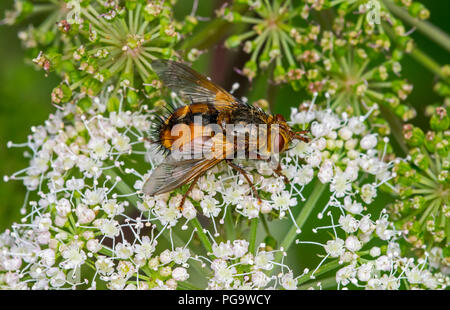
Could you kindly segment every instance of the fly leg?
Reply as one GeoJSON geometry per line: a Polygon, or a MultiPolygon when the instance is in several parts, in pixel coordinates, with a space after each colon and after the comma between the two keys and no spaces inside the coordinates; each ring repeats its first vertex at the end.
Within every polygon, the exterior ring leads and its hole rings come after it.
{"type": "Polygon", "coordinates": [[[280,177],[282,177],[284,182],[286,185],[290,185],[290,181],[289,180],[282,172],[282,170],[280,162],[278,162],[278,164],[276,168],[274,169],[273,170],[274,173],[280,177]]]}
{"type": "Polygon", "coordinates": [[[255,196],[258,200],[258,203],[261,204],[262,202],[262,201],[254,185],[248,176],[245,170],[243,169],[239,166],[235,164],[230,160],[226,160],[227,164],[242,174],[250,186],[255,196]]]}
{"type": "Polygon", "coordinates": [[[190,185],[188,189],[184,194],[182,198],[178,207],[178,210],[183,211],[183,207],[186,199],[189,194],[192,190],[201,175],[198,175],[198,176],[194,178],[190,185]]]}
{"type": "Polygon", "coordinates": [[[293,137],[294,139],[298,139],[307,143],[311,140],[309,138],[304,136],[304,134],[310,133],[309,132],[308,130],[303,130],[305,131],[301,131],[295,132],[293,137]]]}

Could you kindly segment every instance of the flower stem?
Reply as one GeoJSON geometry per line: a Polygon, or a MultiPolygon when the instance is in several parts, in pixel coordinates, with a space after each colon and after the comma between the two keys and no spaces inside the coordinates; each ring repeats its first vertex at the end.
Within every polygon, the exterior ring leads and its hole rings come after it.
{"type": "Polygon", "coordinates": [[[390,0],[383,0],[383,2],[388,8],[391,11],[398,16],[407,23],[416,28],[421,32],[440,45],[445,49],[450,52],[450,38],[447,34],[437,27],[426,21],[423,21],[413,17],[404,9],[396,5],[390,0]]]}
{"type": "Polygon", "coordinates": [[[235,240],[236,238],[236,230],[235,226],[233,222],[233,218],[230,210],[228,210],[225,217],[225,221],[226,235],[228,240],[235,240]]]}
{"type": "Polygon", "coordinates": [[[437,75],[441,78],[445,80],[449,79],[442,73],[441,66],[435,61],[425,53],[421,50],[417,48],[414,48],[410,55],[417,61],[422,64],[422,65],[433,73],[437,75]]]}
{"type": "MultiPolygon", "coordinates": [[[[119,182],[118,182],[116,186],[116,189],[122,194],[127,194],[135,193],[123,180],[119,182]]],[[[184,246],[185,242],[173,232],[172,233],[172,238],[174,242],[175,245],[180,246],[184,246]]],[[[126,198],[132,203],[137,210],[137,205],[139,201],[137,194],[133,195],[131,195],[126,198]]],[[[112,169],[102,171],[106,174],[111,176],[113,180],[117,177],[120,176],[112,169]]],[[[160,232],[163,228],[163,227],[160,222],[156,222],[157,228],[160,232]]],[[[164,231],[163,236],[164,236],[169,240],[170,240],[164,231]]]]}
{"type": "Polygon", "coordinates": [[[212,253],[212,246],[207,236],[203,230],[203,228],[198,219],[196,218],[195,218],[190,221],[194,227],[197,231],[199,238],[202,243],[204,247],[207,251],[208,253],[212,253]]]}
{"type": "Polygon", "coordinates": [[[318,280],[304,285],[298,287],[297,289],[300,290],[305,290],[311,288],[320,284],[320,288],[322,289],[326,289],[331,288],[336,286],[336,277],[334,276],[332,276],[322,280],[318,280]]]}
{"type": "Polygon", "coordinates": [[[258,223],[259,223],[258,218],[253,218],[251,221],[250,234],[250,238],[249,243],[250,241],[249,248],[249,252],[255,254],[256,244],[257,231],[258,223]]]}
{"type": "MultiPolygon", "coordinates": [[[[306,203],[299,214],[296,219],[297,226],[301,229],[304,224],[309,216],[316,205],[323,192],[326,188],[326,184],[323,184],[317,179],[314,185],[313,183],[314,189],[310,195],[306,203]]],[[[280,248],[283,248],[283,251],[288,251],[288,250],[294,241],[297,234],[297,227],[293,224],[290,229],[281,243],[280,248]]],[[[280,262],[283,254],[284,253],[278,252],[275,258],[276,262],[280,262]]]]}
{"type": "MultiPolygon", "coordinates": [[[[339,267],[340,266],[339,261],[340,260],[335,260],[325,264],[321,267],[314,273],[314,277],[316,277],[320,275],[333,270],[339,267]]],[[[301,284],[305,283],[311,279],[311,274],[312,276],[313,271],[311,271],[306,274],[298,279],[297,285],[301,285],[301,284]]],[[[307,286],[309,287],[312,285],[308,284],[307,286]]],[[[336,276],[332,277],[335,278],[335,277],[336,276]]]]}
{"type": "MultiPolygon", "coordinates": [[[[229,30],[230,23],[220,18],[215,18],[206,28],[205,26],[202,30],[186,39],[182,45],[180,46],[180,50],[190,50],[193,48],[205,49],[213,45],[217,42],[222,38],[224,33],[229,30]]],[[[243,5],[233,4],[230,8],[230,10],[240,13],[244,12],[248,7],[243,5]]]]}
{"type": "Polygon", "coordinates": [[[187,282],[178,282],[177,287],[178,289],[185,290],[201,290],[201,288],[195,286],[187,282]]]}

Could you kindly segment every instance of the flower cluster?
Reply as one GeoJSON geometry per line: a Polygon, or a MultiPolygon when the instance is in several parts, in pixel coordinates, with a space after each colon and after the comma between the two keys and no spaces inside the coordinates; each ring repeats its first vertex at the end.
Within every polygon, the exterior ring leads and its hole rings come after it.
{"type": "MultiPolygon", "coordinates": [[[[29,167],[10,176],[5,176],[5,180],[22,180],[29,190],[22,211],[24,219],[2,235],[1,252],[2,287],[43,289],[48,288],[105,286],[111,289],[134,288],[169,288],[184,287],[192,272],[202,272],[205,268],[213,273],[206,286],[211,289],[228,288],[295,288],[304,281],[307,271],[294,278],[293,271],[282,261],[286,250],[278,250],[268,229],[265,244],[256,247],[257,225],[248,241],[236,238],[244,227],[232,225],[239,217],[254,221],[261,217],[270,222],[292,221],[294,236],[302,232],[291,209],[305,199],[303,191],[317,177],[320,191],[330,190],[330,199],[318,216],[323,217],[327,208],[340,206],[338,200],[344,200],[342,208],[353,214],[359,214],[377,197],[377,189],[388,184],[393,175],[390,171],[392,164],[383,162],[387,141],[382,141],[380,150],[377,136],[370,133],[363,117],[341,118],[329,110],[319,110],[312,104],[305,110],[292,110],[292,126],[311,127],[313,143],[298,142],[282,159],[282,167],[289,183],[274,174],[269,165],[263,162],[247,162],[245,166],[254,182],[262,201],[258,203],[245,179],[224,165],[210,170],[199,181],[186,202],[182,211],[178,209],[182,189],[152,198],[141,193],[141,188],[151,171],[162,159],[144,138],[152,123],[152,114],[145,105],[136,113],[126,109],[121,90],[117,96],[112,88],[97,97],[79,99],[65,105],[48,119],[45,125],[34,127],[26,143],[18,145],[9,142],[8,147],[27,146],[31,150],[29,167]],[[202,243],[206,251],[206,257],[189,248],[190,243],[202,243]],[[223,233],[236,236],[222,240],[223,233]],[[201,262],[200,271],[193,269],[197,262],[201,262]],[[151,164],[142,165],[145,157],[151,164]],[[271,274],[281,267],[276,276],[271,274]]],[[[372,229],[368,229],[352,242],[349,238],[346,247],[357,253],[360,249],[358,244],[372,239],[372,229]]],[[[383,234],[382,240],[391,239],[385,220],[376,229],[378,235],[383,234]]],[[[344,244],[326,245],[334,255],[344,244]]],[[[343,221],[354,228],[355,219],[347,217],[343,221]]],[[[301,208],[308,210],[308,203],[301,208]]],[[[377,226],[369,221],[369,227],[377,226]]]]}
{"type": "MultiPolygon", "coordinates": [[[[200,19],[195,16],[199,2],[194,0],[192,12],[181,20],[175,19],[173,9],[176,1],[118,0],[16,0],[14,9],[6,12],[3,24],[18,24],[38,14],[44,18],[19,33],[29,58],[46,72],[56,72],[62,81],[52,92],[51,99],[57,109],[43,125],[33,127],[25,143],[8,142],[8,147],[26,147],[29,166],[4,178],[4,182],[20,180],[28,190],[21,211],[22,219],[0,235],[0,288],[17,289],[302,289],[310,288],[419,289],[445,289],[450,284],[448,251],[449,211],[448,97],[442,107],[429,106],[425,112],[431,115],[429,132],[407,123],[403,128],[403,137],[410,154],[404,159],[396,157],[389,138],[390,130],[386,115],[395,114],[394,122],[407,121],[416,114],[405,102],[413,87],[402,76],[400,60],[415,48],[403,22],[390,11],[399,10],[418,20],[428,19],[429,11],[419,2],[399,0],[315,0],[293,1],[236,0],[221,7],[214,13],[221,19],[211,25],[222,28],[223,20],[240,25],[224,44],[229,48],[241,47],[250,56],[241,72],[251,80],[260,78],[259,70],[268,70],[274,84],[289,83],[296,92],[302,91],[311,99],[291,108],[288,124],[296,131],[307,130],[310,142],[294,140],[285,153],[279,155],[277,163],[259,160],[233,160],[247,175],[222,162],[206,171],[194,185],[186,184],[170,192],[155,196],[146,195],[142,189],[152,172],[165,159],[148,137],[167,101],[177,108],[182,100],[173,92],[169,99],[163,96],[162,83],[152,71],[152,60],[159,59],[185,58],[193,62],[200,53],[196,48],[181,50],[200,19]],[[295,251],[310,254],[310,263],[296,262],[295,251]],[[188,187],[190,191],[181,209],[180,204],[188,187]]],[[[440,95],[448,96],[448,67],[439,72],[442,79],[436,87],[440,95]]],[[[260,99],[254,104],[265,109],[269,102],[260,99]]],[[[213,27],[191,41],[200,42],[213,27]]]]}
{"type": "Polygon", "coordinates": [[[182,37],[190,33],[197,23],[195,16],[188,16],[184,21],[176,21],[173,17],[173,7],[170,1],[153,1],[137,0],[117,1],[64,0],[39,2],[16,0],[15,11],[7,13],[6,22],[13,23],[31,15],[44,13],[48,15],[44,23],[36,27],[31,25],[19,34],[34,63],[46,71],[55,71],[63,78],[63,82],[52,91],[52,101],[56,104],[63,104],[72,99],[72,93],[76,91],[92,96],[99,94],[105,84],[114,83],[116,89],[127,87],[127,100],[137,107],[140,97],[154,97],[158,87],[152,82],[155,78],[151,65],[152,60],[159,58],[172,58],[178,56],[175,47],[182,37]],[[144,96],[137,94],[143,92],[144,96]]]}
{"type": "MultiPolygon", "coordinates": [[[[409,37],[404,25],[389,12],[388,8],[377,1],[304,1],[295,5],[293,1],[235,1],[249,5],[248,14],[240,14],[238,10],[225,6],[217,14],[231,23],[246,23],[251,27],[247,32],[230,36],[225,43],[230,48],[242,45],[245,52],[252,54],[241,72],[251,79],[256,77],[259,69],[272,68],[274,83],[289,82],[295,90],[303,89],[311,93],[331,97],[331,107],[338,112],[344,111],[353,115],[363,115],[376,106],[375,116],[379,115],[379,107],[384,106],[405,121],[415,116],[415,111],[404,102],[412,89],[412,85],[402,78],[400,61],[405,53],[411,52],[414,43],[409,37]],[[375,21],[369,20],[370,7],[376,4],[376,15],[380,20],[375,21]],[[322,18],[330,21],[330,25],[324,25],[322,18]],[[380,21],[389,26],[386,30],[380,21]],[[333,11],[323,11],[332,7],[333,11]]],[[[419,3],[412,4],[409,0],[408,6],[412,15],[426,18],[428,11],[419,3]]],[[[383,119],[378,118],[372,123],[383,123],[383,119]]]]}
{"type": "MultiPolygon", "coordinates": [[[[120,188],[122,181],[118,174],[124,164],[120,157],[144,156],[145,150],[141,136],[148,130],[150,119],[143,106],[139,112],[122,111],[123,102],[116,97],[94,97],[90,105],[86,105],[85,98],[65,105],[63,109],[51,115],[45,125],[32,128],[32,133],[25,144],[32,152],[29,167],[10,176],[5,176],[5,180],[23,180],[28,190],[27,198],[21,211],[24,216],[20,224],[13,224],[12,229],[2,234],[0,268],[2,274],[0,282],[2,287],[43,289],[81,286],[94,288],[102,284],[111,289],[136,288],[176,288],[178,283],[186,280],[189,276],[186,267],[191,254],[187,248],[188,242],[182,247],[158,249],[158,242],[164,229],[152,223],[151,219],[126,213],[136,198],[118,194],[116,188],[120,188]],[[110,104],[114,99],[118,101],[117,110],[110,104]]],[[[17,146],[9,142],[10,147],[17,146]]]]}
{"type": "Polygon", "coordinates": [[[442,257],[440,263],[442,269],[448,269],[449,264],[448,253],[449,201],[450,194],[449,177],[450,160],[449,155],[449,139],[448,135],[449,121],[448,111],[442,107],[437,107],[431,117],[430,122],[431,130],[425,133],[419,128],[410,124],[404,125],[403,134],[406,142],[410,148],[409,154],[406,160],[400,160],[395,164],[396,180],[399,195],[399,199],[389,207],[398,229],[404,231],[405,239],[409,244],[408,249],[421,258],[425,252],[432,250],[440,251],[442,257]]]}

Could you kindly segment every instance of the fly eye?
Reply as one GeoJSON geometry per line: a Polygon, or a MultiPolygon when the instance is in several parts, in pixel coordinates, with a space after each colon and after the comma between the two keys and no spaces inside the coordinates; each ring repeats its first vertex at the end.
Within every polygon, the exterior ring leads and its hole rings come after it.
{"type": "Polygon", "coordinates": [[[275,120],[281,122],[285,122],[285,118],[280,114],[276,114],[275,116],[275,120]]]}

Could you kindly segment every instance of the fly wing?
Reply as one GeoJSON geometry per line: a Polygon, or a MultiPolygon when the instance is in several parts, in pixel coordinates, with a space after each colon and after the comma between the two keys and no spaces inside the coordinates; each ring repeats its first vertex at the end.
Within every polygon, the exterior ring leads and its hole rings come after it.
{"type": "Polygon", "coordinates": [[[208,159],[204,158],[198,159],[190,159],[182,160],[176,159],[170,154],[153,172],[149,178],[145,183],[143,187],[143,192],[148,195],[152,196],[162,194],[173,190],[187,183],[205,172],[210,168],[219,163],[223,159],[208,159]]]}
{"type": "Polygon", "coordinates": [[[171,153],[153,172],[149,178],[145,183],[143,187],[143,192],[148,195],[152,196],[162,194],[173,190],[189,182],[202,174],[223,160],[230,157],[234,151],[234,145],[228,141],[222,133],[218,133],[213,137],[197,137],[178,150],[171,153]]]}
{"type": "Polygon", "coordinates": [[[238,100],[229,93],[219,86],[215,84],[202,75],[183,64],[178,62],[167,60],[156,60],[151,63],[153,69],[166,86],[183,98],[191,103],[208,103],[213,105],[219,110],[226,110],[240,104],[238,100]]]}

